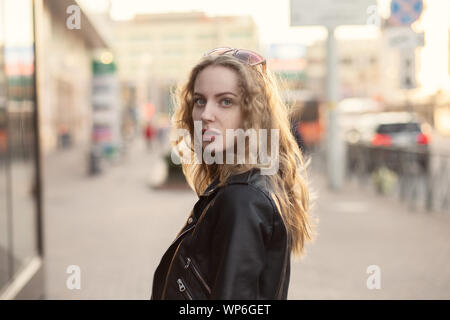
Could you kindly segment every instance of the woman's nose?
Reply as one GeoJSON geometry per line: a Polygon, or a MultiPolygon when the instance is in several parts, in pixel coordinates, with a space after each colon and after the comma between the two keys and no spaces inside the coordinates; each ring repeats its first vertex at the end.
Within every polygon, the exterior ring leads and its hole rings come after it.
{"type": "Polygon", "coordinates": [[[214,119],[214,106],[211,104],[213,103],[207,103],[204,108],[202,113],[201,114],[201,119],[205,121],[213,121],[214,119]]]}

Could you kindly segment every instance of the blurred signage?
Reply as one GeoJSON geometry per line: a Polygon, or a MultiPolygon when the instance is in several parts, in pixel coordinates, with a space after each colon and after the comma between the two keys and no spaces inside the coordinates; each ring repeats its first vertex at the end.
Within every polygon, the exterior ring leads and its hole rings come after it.
{"type": "Polygon", "coordinates": [[[120,131],[121,117],[119,99],[120,90],[118,77],[116,73],[116,68],[114,62],[104,63],[98,60],[94,60],[92,64],[93,77],[92,82],[92,102],[93,112],[92,116],[93,120],[92,137],[94,145],[99,145],[108,150],[116,150],[120,143],[120,131]]]}
{"type": "Polygon", "coordinates": [[[411,89],[417,87],[416,80],[415,55],[414,49],[401,49],[400,52],[400,66],[399,70],[400,72],[399,76],[400,82],[400,87],[403,89],[411,89]]]}
{"type": "Polygon", "coordinates": [[[419,18],[422,12],[423,8],[423,0],[392,0],[390,8],[391,14],[388,20],[388,24],[391,26],[409,26],[419,18]]]}
{"type": "Polygon", "coordinates": [[[386,34],[389,47],[394,48],[405,49],[409,49],[424,46],[424,33],[418,33],[414,32],[411,28],[407,27],[398,27],[394,28],[389,28],[385,29],[386,34]]]}
{"type": "Polygon", "coordinates": [[[94,75],[111,74],[115,73],[117,68],[115,63],[114,62],[106,63],[102,63],[101,61],[95,60],[92,62],[92,66],[94,75]]]}
{"type": "Polygon", "coordinates": [[[332,27],[342,25],[363,25],[367,24],[368,14],[368,10],[372,6],[376,6],[376,0],[360,0],[356,1],[352,0],[290,0],[290,26],[299,26],[322,25],[332,27]]]}

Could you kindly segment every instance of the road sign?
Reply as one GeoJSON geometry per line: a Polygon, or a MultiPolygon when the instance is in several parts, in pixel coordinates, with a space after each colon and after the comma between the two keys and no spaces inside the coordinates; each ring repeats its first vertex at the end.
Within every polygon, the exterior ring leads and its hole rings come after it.
{"type": "Polygon", "coordinates": [[[327,27],[328,31],[327,46],[327,92],[328,112],[327,139],[326,137],[327,172],[330,189],[338,190],[342,188],[345,175],[345,144],[338,127],[339,116],[338,112],[334,106],[339,100],[338,77],[338,61],[336,49],[335,27],[342,25],[361,25],[372,24],[373,18],[373,8],[376,4],[376,0],[290,0],[290,26],[296,26],[321,25],[327,27]]]}
{"type": "Polygon", "coordinates": [[[342,25],[363,25],[367,24],[368,15],[366,10],[371,6],[376,5],[376,0],[360,0],[356,1],[352,0],[290,0],[290,26],[302,26],[321,25],[331,27],[342,25]]]}
{"type": "Polygon", "coordinates": [[[400,74],[400,87],[403,89],[411,89],[417,86],[416,82],[415,69],[415,54],[414,49],[404,49],[400,51],[400,66],[399,70],[400,74]]]}
{"type": "Polygon", "coordinates": [[[423,8],[423,0],[392,0],[390,8],[391,10],[391,15],[389,19],[389,25],[394,26],[409,26],[419,18],[422,12],[423,8]]]}
{"type": "Polygon", "coordinates": [[[410,49],[418,47],[424,46],[424,33],[418,33],[414,32],[411,28],[407,27],[397,27],[393,28],[387,28],[385,29],[388,46],[392,48],[405,49],[410,49]]]}

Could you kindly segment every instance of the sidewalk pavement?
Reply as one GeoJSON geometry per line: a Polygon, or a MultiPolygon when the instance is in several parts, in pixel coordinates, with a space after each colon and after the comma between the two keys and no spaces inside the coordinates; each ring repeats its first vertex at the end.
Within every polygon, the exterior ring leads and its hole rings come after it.
{"type": "Polygon", "coordinates": [[[314,212],[319,221],[317,240],[307,246],[307,253],[303,260],[293,260],[290,299],[450,299],[450,273],[448,269],[450,262],[450,216],[422,211],[409,211],[408,205],[391,198],[376,195],[360,189],[355,185],[347,183],[340,192],[331,192],[323,175],[314,174],[311,180],[313,187],[318,192],[318,198],[314,212]],[[371,274],[367,273],[368,266],[379,266],[381,289],[368,289],[367,281],[371,274]]]}
{"type": "MultiPolygon", "coordinates": [[[[100,176],[88,177],[86,173],[86,151],[76,148],[47,156],[44,161],[44,229],[47,299],[149,299],[153,273],[161,257],[183,224],[197,198],[194,192],[188,189],[167,190],[150,188],[149,184],[159,155],[147,151],[143,140],[137,140],[131,147],[124,162],[108,168],[100,176]],[[66,282],[70,274],[65,272],[70,265],[78,265],[81,271],[81,289],[67,289],[66,282]]],[[[368,194],[350,185],[337,194],[328,191],[324,178],[314,173],[310,180],[319,197],[313,212],[319,219],[318,236],[315,242],[307,245],[307,255],[302,259],[292,259],[289,299],[450,299],[450,275],[448,268],[450,261],[450,217],[419,212],[409,212],[406,206],[397,202],[368,194]],[[369,275],[366,271],[369,265],[378,265],[381,272],[381,289],[369,290],[365,284],[369,275]]]]}

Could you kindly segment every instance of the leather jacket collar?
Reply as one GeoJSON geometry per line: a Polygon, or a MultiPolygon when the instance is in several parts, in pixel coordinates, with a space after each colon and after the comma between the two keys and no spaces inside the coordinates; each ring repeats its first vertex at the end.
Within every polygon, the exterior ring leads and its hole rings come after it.
{"type": "MultiPolygon", "coordinates": [[[[258,168],[253,168],[248,171],[230,176],[225,184],[226,185],[236,183],[249,183],[251,179],[252,174],[260,175],[260,169],[258,168]]],[[[217,176],[213,181],[200,196],[201,197],[205,197],[210,195],[216,191],[218,187],[219,182],[219,178],[217,176]]]]}

